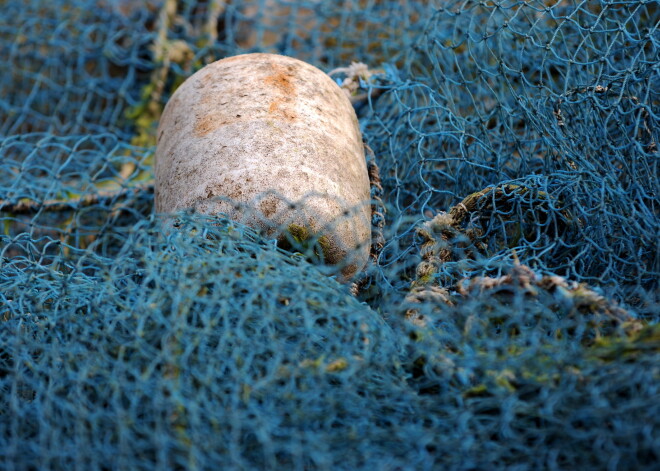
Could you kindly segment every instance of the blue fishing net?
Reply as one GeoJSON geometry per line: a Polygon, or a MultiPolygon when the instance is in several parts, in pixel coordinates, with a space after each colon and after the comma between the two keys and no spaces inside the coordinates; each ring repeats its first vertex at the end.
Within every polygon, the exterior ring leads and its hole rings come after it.
{"type": "Polygon", "coordinates": [[[0,5],[0,238],[0,469],[41,469],[655,469],[660,458],[659,200],[660,79],[660,8],[652,1],[566,2],[285,1],[97,0],[7,2],[0,5]],[[274,237],[219,214],[153,214],[153,164],[156,127],[166,101],[187,76],[216,59],[247,52],[274,52],[303,59],[327,72],[351,93],[367,149],[371,186],[372,234],[370,263],[343,285],[336,267],[324,265],[319,235],[274,237]],[[356,74],[351,62],[364,62],[369,71],[356,74]]]}

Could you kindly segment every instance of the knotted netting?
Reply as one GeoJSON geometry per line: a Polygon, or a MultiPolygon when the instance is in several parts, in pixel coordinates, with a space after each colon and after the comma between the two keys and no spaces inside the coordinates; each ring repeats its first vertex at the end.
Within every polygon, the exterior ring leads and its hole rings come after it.
{"type": "Polygon", "coordinates": [[[241,1],[129,0],[21,1],[0,2],[0,302],[0,469],[654,469],[660,459],[660,383],[659,274],[660,7],[653,1],[574,2],[555,1],[241,1]],[[368,151],[373,226],[370,264],[347,284],[323,263],[318,239],[292,232],[285,243],[220,214],[153,215],[153,171],[156,127],[167,99],[186,78],[212,60],[247,52],[274,52],[302,59],[331,74],[351,94],[368,151]]]}

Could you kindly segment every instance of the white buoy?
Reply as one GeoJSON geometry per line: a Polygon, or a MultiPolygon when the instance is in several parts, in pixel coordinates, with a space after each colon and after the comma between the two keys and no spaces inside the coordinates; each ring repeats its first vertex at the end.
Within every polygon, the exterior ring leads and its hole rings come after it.
{"type": "Polygon", "coordinates": [[[167,103],[159,125],[155,167],[155,210],[163,214],[191,207],[203,214],[225,213],[230,217],[284,240],[288,234],[298,240],[314,235],[320,243],[325,260],[331,264],[338,264],[345,280],[363,268],[368,258],[371,234],[369,194],[369,183],[363,145],[356,116],[348,97],[329,76],[307,63],[285,56],[255,53],[226,58],[206,66],[184,82],[167,103]]]}

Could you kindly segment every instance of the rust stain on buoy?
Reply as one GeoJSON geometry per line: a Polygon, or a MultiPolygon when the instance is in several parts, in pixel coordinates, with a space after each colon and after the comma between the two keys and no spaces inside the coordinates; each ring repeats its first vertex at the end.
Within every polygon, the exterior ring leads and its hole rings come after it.
{"type": "Polygon", "coordinates": [[[272,66],[274,73],[264,79],[264,84],[277,88],[282,93],[288,96],[292,96],[295,92],[295,87],[293,83],[294,78],[290,75],[290,71],[284,67],[274,64],[272,66]]]}
{"type": "Polygon", "coordinates": [[[277,91],[277,95],[270,103],[268,111],[269,114],[287,121],[293,121],[298,117],[290,105],[295,99],[296,90],[290,68],[283,67],[276,64],[272,64],[273,74],[265,77],[264,82],[266,86],[273,88],[277,91]]]}

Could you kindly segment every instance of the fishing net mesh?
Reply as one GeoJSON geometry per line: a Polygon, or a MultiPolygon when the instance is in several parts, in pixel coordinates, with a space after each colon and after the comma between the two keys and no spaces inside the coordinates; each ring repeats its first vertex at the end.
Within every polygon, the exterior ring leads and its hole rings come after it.
{"type": "Polygon", "coordinates": [[[658,144],[660,137],[660,9],[657,2],[642,0],[599,2],[555,1],[250,1],[6,0],[0,3],[0,312],[0,468],[9,470],[110,469],[404,469],[653,469],[660,458],[660,331],[658,325],[660,294],[660,192],[658,144]],[[318,257],[318,241],[290,237],[287,245],[220,214],[153,215],[153,162],[156,128],[166,100],[186,78],[212,60],[247,52],[273,52],[300,58],[331,74],[352,95],[369,158],[373,231],[370,264],[347,284],[318,257]]]}

